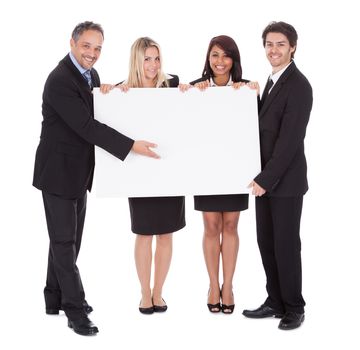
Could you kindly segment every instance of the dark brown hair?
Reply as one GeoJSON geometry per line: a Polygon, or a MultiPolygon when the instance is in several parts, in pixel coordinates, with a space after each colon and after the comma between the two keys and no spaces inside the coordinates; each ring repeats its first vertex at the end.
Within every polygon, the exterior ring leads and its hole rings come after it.
{"type": "Polygon", "coordinates": [[[242,75],[242,69],[241,64],[240,53],[238,47],[235,42],[231,37],[225,35],[221,35],[213,38],[211,40],[208,47],[204,68],[202,74],[203,77],[213,77],[214,75],[212,69],[211,69],[209,60],[210,52],[215,45],[219,46],[225,52],[228,57],[232,58],[233,64],[230,72],[233,82],[237,82],[241,81],[242,75]]]}
{"type": "Polygon", "coordinates": [[[289,43],[292,48],[296,47],[295,48],[294,52],[291,54],[291,58],[294,58],[294,56],[296,49],[298,36],[296,31],[294,27],[291,25],[287,23],[281,21],[279,22],[275,22],[275,21],[269,23],[262,33],[263,45],[265,48],[266,41],[266,37],[268,33],[280,33],[284,35],[288,39],[289,43]]]}

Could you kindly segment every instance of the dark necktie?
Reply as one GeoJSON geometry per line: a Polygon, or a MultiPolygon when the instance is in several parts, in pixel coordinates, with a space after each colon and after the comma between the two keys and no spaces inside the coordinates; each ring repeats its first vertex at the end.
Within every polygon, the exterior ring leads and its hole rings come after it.
{"type": "Polygon", "coordinates": [[[272,79],[270,78],[269,78],[265,87],[262,97],[261,103],[263,104],[268,95],[271,88],[274,84],[272,79]]]}
{"type": "Polygon", "coordinates": [[[92,88],[92,82],[91,77],[90,70],[86,70],[83,74],[83,76],[86,80],[87,81],[90,88],[92,88]]]}

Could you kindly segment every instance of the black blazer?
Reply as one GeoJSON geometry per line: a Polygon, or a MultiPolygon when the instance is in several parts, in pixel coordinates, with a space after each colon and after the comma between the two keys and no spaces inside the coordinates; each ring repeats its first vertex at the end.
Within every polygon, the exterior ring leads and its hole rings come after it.
{"type": "Polygon", "coordinates": [[[170,88],[171,87],[178,87],[179,83],[179,77],[177,75],[171,74],[167,74],[171,77],[168,79],[167,80],[170,88]]]}
{"type": "Polygon", "coordinates": [[[297,68],[293,61],[283,73],[265,100],[263,95],[260,103],[259,122],[261,155],[262,171],[254,180],[267,191],[269,196],[299,196],[305,194],[308,189],[307,174],[307,166],[304,151],[304,141],[307,125],[312,107],[313,98],[311,85],[306,78],[297,68]]]}
{"type": "MultiPolygon", "coordinates": [[[[166,74],[170,77],[167,80],[169,87],[178,87],[179,83],[179,77],[177,75],[171,74],[166,74]]],[[[116,84],[115,85],[117,86],[125,82],[125,80],[124,80],[120,82],[116,84]]],[[[166,87],[166,86],[163,82],[163,85],[160,87],[166,87]]]]}
{"type": "MultiPolygon", "coordinates": [[[[123,161],[131,149],[134,141],[102,123],[94,120],[92,92],[87,82],[72,62],[68,54],[49,75],[44,88],[42,110],[43,117],[40,141],[36,154],[33,181],[33,185],[39,189],[49,193],[58,195],[64,198],[79,198],[85,194],[86,190],[91,190],[95,162],[94,157],[94,145],[101,147],[123,161]]],[[[100,80],[96,70],[91,70],[93,86],[100,87],[100,80]]]]}

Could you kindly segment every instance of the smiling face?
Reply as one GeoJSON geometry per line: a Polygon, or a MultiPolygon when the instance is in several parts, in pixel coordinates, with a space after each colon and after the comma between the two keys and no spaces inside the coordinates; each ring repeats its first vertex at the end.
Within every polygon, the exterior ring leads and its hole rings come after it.
{"type": "Polygon", "coordinates": [[[91,69],[97,60],[100,56],[103,42],[103,38],[102,34],[98,31],[92,30],[87,30],[82,33],[79,37],[77,41],[71,39],[70,43],[71,47],[71,51],[77,62],[85,69],[91,69]]]}
{"type": "Polygon", "coordinates": [[[273,74],[279,71],[289,64],[291,60],[291,56],[294,51],[295,53],[296,46],[291,47],[289,41],[286,36],[281,33],[269,32],[266,36],[265,43],[265,47],[266,55],[273,69],[273,74]]]}
{"type": "Polygon", "coordinates": [[[149,85],[150,82],[153,86],[153,84],[157,77],[160,69],[161,67],[160,57],[158,49],[154,46],[153,46],[146,48],[145,52],[143,65],[144,75],[145,81],[143,85],[145,86],[149,85]]]}
{"type": "Polygon", "coordinates": [[[227,55],[223,49],[216,45],[214,45],[211,50],[209,56],[209,63],[215,77],[226,76],[226,77],[230,77],[230,72],[233,65],[233,61],[231,57],[227,56],[227,55]]]}

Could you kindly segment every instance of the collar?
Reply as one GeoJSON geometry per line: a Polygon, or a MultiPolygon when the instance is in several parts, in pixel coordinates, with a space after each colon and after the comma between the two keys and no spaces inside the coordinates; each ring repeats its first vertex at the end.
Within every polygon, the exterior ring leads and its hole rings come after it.
{"type": "Polygon", "coordinates": [[[284,72],[293,62],[293,60],[291,60],[289,64],[279,71],[275,73],[270,75],[269,80],[270,78],[273,82],[273,86],[274,86],[284,72]]]}
{"type": "MultiPolygon", "coordinates": [[[[210,86],[212,87],[216,87],[219,85],[216,85],[216,84],[212,78],[211,76],[210,79],[210,86]]],[[[230,76],[229,80],[226,85],[227,86],[231,86],[233,82],[231,76],[230,76]]]]}
{"type": "MultiPolygon", "coordinates": [[[[87,70],[88,72],[88,70],[83,68],[77,61],[75,57],[73,55],[71,51],[69,52],[69,56],[72,62],[75,66],[80,72],[83,75],[87,70]]],[[[91,70],[91,69],[89,70],[90,72],[91,70]]]]}

